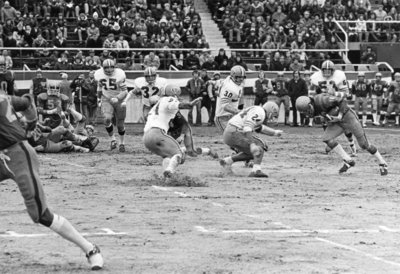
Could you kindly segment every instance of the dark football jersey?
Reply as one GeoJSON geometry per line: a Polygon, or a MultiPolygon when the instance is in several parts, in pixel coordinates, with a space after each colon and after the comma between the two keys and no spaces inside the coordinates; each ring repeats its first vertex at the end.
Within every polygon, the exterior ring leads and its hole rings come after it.
{"type": "Polygon", "coordinates": [[[278,93],[277,96],[281,96],[288,95],[287,84],[288,83],[284,80],[276,80],[272,82],[273,90],[278,93]]]}
{"type": "Polygon", "coordinates": [[[353,94],[358,97],[367,97],[370,92],[370,84],[366,81],[360,81],[358,80],[354,82],[352,88],[352,94],[353,94]]]}
{"type": "Polygon", "coordinates": [[[0,90],[4,91],[6,94],[11,95],[15,95],[14,82],[14,75],[11,71],[7,71],[4,73],[0,73],[0,90]]]}
{"type": "Polygon", "coordinates": [[[26,139],[26,133],[15,114],[14,110],[12,106],[10,97],[5,95],[0,95],[0,150],[6,149],[12,145],[18,143],[18,142],[26,139]]]}
{"type": "Polygon", "coordinates": [[[45,110],[51,110],[55,108],[58,108],[65,111],[67,107],[69,100],[68,96],[61,94],[59,97],[54,95],[49,95],[46,93],[40,93],[37,99],[38,103],[38,106],[43,108],[45,110]]]}
{"type": "Polygon", "coordinates": [[[374,95],[378,96],[382,96],[385,92],[385,91],[388,87],[388,83],[384,81],[380,80],[372,83],[371,88],[371,93],[374,95]]]}

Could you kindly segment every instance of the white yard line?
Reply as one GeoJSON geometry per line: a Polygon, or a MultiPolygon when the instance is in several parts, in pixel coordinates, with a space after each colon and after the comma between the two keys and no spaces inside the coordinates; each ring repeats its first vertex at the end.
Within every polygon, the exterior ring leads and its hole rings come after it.
{"type": "Polygon", "coordinates": [[[62,162],[64,164],[69,165],[75,167],[83,168],[86,169],[88,168],[93,169],[97,169],[97,168],[89,166],[85,166],[78,164],[76,164],[66,161],[59,160],[55,158],[47,157],[39,157],[39,159],[42,159],[51,161],[62,162]]]}
{"type": "MultiPolygon", "coordinates": [[[[34,238],[43,237],[54,236],[58,236],[58,234],[54,233],[39,233],[35,234],[35,233],[30,234],[20,233],[13,231],[7,231],[3,233],[5,234],[0,233],[0,238],[34,238]]],[[[132,233],[124,232],[115,232],[112,230],[108,228],[107,228],[100,229],[104,232],[90,232],[82,233],[83,236],[119,236],[128,235],[132,233]]]]}

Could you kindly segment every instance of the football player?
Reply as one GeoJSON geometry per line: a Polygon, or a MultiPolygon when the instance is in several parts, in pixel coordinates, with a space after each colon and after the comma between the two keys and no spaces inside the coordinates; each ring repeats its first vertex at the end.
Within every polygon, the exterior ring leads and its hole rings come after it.
{"type": "Polygon", "coordinates": [[[121,69],[115,67],[115,61],[112,59],[105,59],[103,62],[102,67],[96,71],[94,76],[96,81],[98,82],[98,98],[104,118],[105,126],[108,133],[111,139],[111,146],[110,144],[111,151],[117,147],[117,142],[114,133],[113,117],[115,117],[118,133],[120,138],[119,149],[120,152],[125,152],[125,145],[124,141],[125,133],[126,104],[127,90],[125,72],[121,69]]]}
{"type": "Polygon", "coordinates": [[[362,114],[362,127],[366,127],[367,114],[368,104],[368,98],[370,95],[371,90],[370,89],[370,85],[369,81],[365,79],[365,73],[363,72],[358,72],[357,78],[359,78],[352,84],[351,94],[355,95],[354,109],[357,115],[359,115],[360,106],[361,104],[362,114]]]}
{"type": "Polygon", "coordinates": [[[379,167],[381,175],[388,175],[388,167],[386,162],[381,155],[376,147],[370,144],[367,139],[363,128],[359,121],[356,113],[349,107],[345,98],[325,93],[318,94],[313,98],[302,96],[296,100],[296,106],[299,112],[311,117],[319,115],[323,116],[328,121],[326,129],[323,136],[323,140],[332,150],[342,157],[344,164],[338,173],[343,173],[355,165],[355,161],[344,151],[342,147],[335,139],[346,132],[351,132],[357,139],[358,143],[362,149],[366,150],[377,158],[379,162],[379,167]]]}
{"type": "Polygon", "coordinates": [[[15,85],[15,81],[13,72],[7,69],[6,61],[4,56],[0,54],[0,92],[2,91],[9,95],[13,95],[16,93],[17,89],[15,85]]]}
{"type": "Polygon", "coordinates": [[[390,86],[388,90],[388,97],[389,103],[383,124],[384,125],[386,125],[390,116],[392,112],[395,112],[395,126],[399,126],[400,103],[400,74],[398,71],[394,76],[395,80],[391,82],[390,86]]]}
{"type": "Polygon", "coordinates": [[[60,82],[56,81],[48,81],[47,88],[47,92],[40,93],[37,98],[38,107],[37,108],[38,113],[43,115],[43,119],[47,122],[44,123],[52,128],[55,128],[59,126],[61,122],[61,118],[60,115],[61,111],[66,111],[68,107],[69,102],[69,98],[65,95],[60,93],[60,82]]]}
{"type": "Polygon", "coordinates": [[[37,113],[33,96],[28,94],[21,97],[11,96],[7,96],[4,91],[0,95],[0,181],[11,179],[17,183],[21,194],[23,196],[28,213],[33,221],[49,228],[64,238],[79,246],[86,255],[92,270],[100,270],[103,266],[103,259],[98,247],[85,239],[71,224],[68,220],[63,217],[52,212],[47,205],[44,192],[39,174],[39,162],[35,150],[29,145],[26,135],[26,131],[30,131],[35,128],[37,120],[37,113]],[[20,111],[24,117],[27,127],[26,129],[22,128],[22,124],[15,114],[20,111]]]}
{"type": "MultiPolygon", "coordinates": [[[[306,82],[308,89],[308,95],[313,98],[316,93],[316,89],[314,85],[311,82],[311,71],[307,70],[304,73],[304,79],[306,82]]],[[[311,127],[313,126],[313,118],[308,118],[308,126],[311,127]]]]}
{"type": "Polygon", "coordinates": [[[223,137],[224,143],[238,151],[237,154],[220,160],[220,164],[230,172],[232,172],[231,166],[234,162],[254,160],[253,169],[249,175],[249,177],[268,177],[268,175],[261,171],[261,164],[263,157],[265,143],[260,141],[255,132],[260,132],[260,133],[272,136],[280,136],[283,132],[280,130],[275,130],[263,124],[264,122],[272,119],[278,117],[279,111],[279,107],[273,102],[267,102],[262,106],[253,106],[243,110],[230,119],[227,126],[224,131],[223,137]]]}
{"type": "MultiPolygon", "coordinates": [[[[314,73],[311,77],[311,83],[317,94],[323,93],[327,93],[342,98],[346,98],[349,94],[349,89],[348,85],[347,78],[344,72],[340,70],[336,70],[332,61],[326,59],[321,66],[321,70],[314,73]]],[[[354,140],[351,132],[345,132],[345,135],[349,142],[350,147],[352,156],[356,156],[356,148],[354,140]]],[[[325,150],[328,154],[331,150],[328,145],[325,150]]],[[[323,126],[325,130],[326,124],[324,121],[323,126]]]]}
{"type": "Polygon", "coordinates": [[[142,95],[143,114],[143,118],[146,123],[150,109],[158,102],[158,101],[167,83],[166,79],[157,75],[157,71],[155,67],[147,67],[144,71],[144,76],[139,78],[135,79],[134,83],[135,87],[133,93],[137,95],[142,95]]]}
{"type": "Polygon", "coordinates": [[[371,85],[372,110],[372,115],[374,120],[373,124],[377,126],[381,125],[380,124],[381,113],[382,109],[383,99],[387,92],[388,88],[388,84],[386,81],[382,80],[382,75],[379,71],[375,76],[375,80],[371,85]]]}
{"type": "Polygon", "coordinates": [[[239,108],[243,108],[243,104],[242,97],[243,93],[244,81],[246,77],[246,73],[244,67],[237,65],[231,68],[230,75],[226,79],[222,81],[217,99],[216,108],[216,115],[215,122],[220,131],[224,132],[229,120],[236,114],[240,112],[239,108]]]}
{"type": "Polygon", "coordinates": [[[178,89],[171,89],[171,92],[167,92],[169,96],[161,97],[159,101],[153,106],[149,113],[147,121],[144,128],[144,136],[143,138],[144,144],[147,149],[163,158],[163,167],[164,169],[163,174],[165,178],[171,177],[175,172],[178,165],[183,164],[185,158],[185,154],[182,150],[178,142],[174,138],[167,134],[170,127],[170,121],[175,118],[180,108],[189,108],[203,99],[201,97],[197,98],[189,103],[181,103],[178,99],[175,93],[178,89]]]}

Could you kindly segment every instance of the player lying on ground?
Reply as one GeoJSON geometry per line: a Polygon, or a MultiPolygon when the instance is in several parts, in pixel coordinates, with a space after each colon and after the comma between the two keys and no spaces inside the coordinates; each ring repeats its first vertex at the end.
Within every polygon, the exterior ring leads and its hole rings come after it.
{"type": "Polygon", "coordinates": [[[32,94],[21,97],[13,96],[9,97],[0,92],[0,141],[0,181],[8,179],[13,179],[17,184],[24,199],[27,210],[30,216],[35,223],[39,223],[51,229],[59,235],[75,244],[84,251],[93,271],[103,268],[103,259],[98,247],[88,241],[72,226],[68,220],[61,216],[53,213],[47,206],[43,189],[40,181],[39,172],[39,162],[35,151],[28,143],[25,130],[15,114],[15,112],[21,112],[25,119],[28,131],[35,128],[37,120],[37,113],[32,94]]]}
{"type": "MultiPolygon", "coordinates": [[[[203,148],[199,147],[195,150],[193,139],[192,130],[188,122],[184,116],[183,116],[179,110],[176,115],[169,123],[169,129],[167,133],[176,140],[180,143],[182,142],[182,134],[183,138],[184,147],[180,147],[186,154],[190,156],[195,157],[199,154],[208,155],[212,156],[214,158],[218,158],[218,155],[209,148],[203,148]]],[[[171,85],[167,85],[164,90],[162,96],[175,96],[179,98],[181,93],[181,89],[177,86],[171,85]],[[166,95],[165,91],[168,93],[166,95]]]]}
{"type": "Polygon", "coordinates": [[[99,104],[104,117],[104,121],[106,129],[111,140],[110,148],[112,150],[117,147],[117,143],[114,133],[113,117],[115,117],[118,133],[120,138],[119,149],[120,152],[125,152],[125,129],[126,107],[126,96],[128,95],[126,83],[126,73],[121,69],[115,67],[115,61],[111,59],[107,59],[103,61],[103,67],[97,70],[94,76],[98,84],[98,90],[97,88],[99,104]]]}
{"type": "Polygon", "coordinates": [[[185,154],[182,150],[178,142],[174,138],[167,134],[170,127],[170,121],[174,118],[180,109],[190,107],[201,101],[201,97],[194,100],[188,103],[179,101],[177,97],[178,96],[177,92],[179,88],[173,88],[169,89],[165,91],[166,96],[160,98],[160,99],[149,112],[149,116],[144,128],[144,134],[143,138],[144,144],[147,149],[163,158],[164,177],[171,177],[180,163],[182,165],[185,159],[185,154]]]}
{"type": "Polygon", "coordinates": [[[320,115],[327,119],[328,123],[322,139],[332,150],[342,157],[344,164],[338,173],[343,173],[355,165],[355,161],[344,151],[342,147],[335,139],[345,132],[351,132],[356,138],[360,147],[376,157],[379,162],[379,167],[381,175],[388,175],[388,167],[386,162],[381,155],[377,148],[369,143],[366,137],[365,132],[356,114],[348,105],[345,99],[327,94],[323,93],[317,95],[313,98],[302,96],[296,100],[296,106],[299,111],[310,117],[312,117],[320,115]]]}
{"type": "Polygon", "coordinates": [[[248,177],[267,177],[269,176],[261,171],[261,164],[264,153],[267,147],[266,143],[257,136],[256,132],[272,136],[280,136],[283,132],[280,130],[275,130],[263,124],[269,120],[279,117],[279,109],[276,103],[272,102],[267,102],[262,106],[255,106],[247,108],[243,110],[230,119],[224,131],[223,137],[224,143],[238,151],[235,155],[221,159],[219,163],[230,172],[232,172],[231,166],[234,162],[243,161],[254,160],[253,170],[248,177]]]}

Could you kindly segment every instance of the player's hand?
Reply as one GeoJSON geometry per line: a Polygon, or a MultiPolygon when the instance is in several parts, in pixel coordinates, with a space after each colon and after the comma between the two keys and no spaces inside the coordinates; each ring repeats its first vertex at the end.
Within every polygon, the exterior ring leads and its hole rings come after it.
{"type": "Polygon", "coordinates": [[[4,154],[5,153],[1,153],[0,151],[0,159],[6,161],[10,161],[11,160],[9,156],[4,154]]]}
{"type": "Polygon", "coordinates": [[[329,123],[330,122],[332,123],[339,122],[342,120],[342,117],[343,119],[342,115],[339,114],[338,116],[332,116],[328,114],[327,113],[326,117],[329,123]]]}
{"type": "Polygon", "coordinates": [[[44,109],[41,107],[37,107],[37,112],[41,114],[42,114],[44,109]]]}
{"type": "Polygon", "coordinates": [[[114,104],[118,103],[118,98],[117,98],[114,97],[110,99],[110,101],[113,105],[114,104]]]}
{"type": "Polygon", "coordinates": [[[281,130],[275,130],[275,134],[274,135],[278,137],[281,137],[283,133],[283,131],[281,130]]]}

